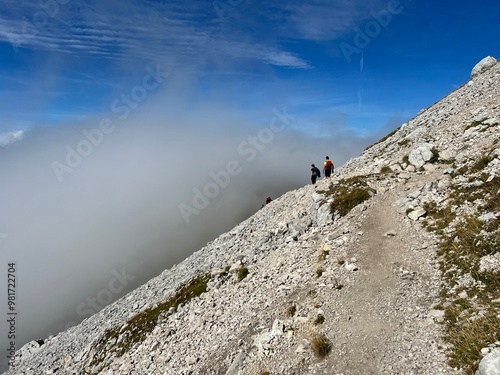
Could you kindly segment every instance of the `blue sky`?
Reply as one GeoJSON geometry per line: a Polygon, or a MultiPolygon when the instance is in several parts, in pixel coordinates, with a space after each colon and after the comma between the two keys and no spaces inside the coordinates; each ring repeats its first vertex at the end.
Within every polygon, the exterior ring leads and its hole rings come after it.
{"type": "Polygon", "coordinates": [[[246,114],[251,122],[260,123],[259,109],[284,105],[298,117],[294,127],[313,136],[332,136],[334,129],[349,129],[361,134],[371,135],[397,126],[465,82],[474,64],[487,55],[500,57],[500,8],[494,0],[448,2],[424,0],[375,0],[251,1],[247,0],[189,1],[134,0],[108,1],[53,0],[30,1],[0,0],[0,143],[21,137],[19,132],[42,126],[69,126],[109,111],[112,102],[142,81],[146,67],[160,65],[162,70],[169,73],[176,91],[193,104],[215,102],[246,114]],[[368,34],[360,42],[359,31],[368,34]]]}

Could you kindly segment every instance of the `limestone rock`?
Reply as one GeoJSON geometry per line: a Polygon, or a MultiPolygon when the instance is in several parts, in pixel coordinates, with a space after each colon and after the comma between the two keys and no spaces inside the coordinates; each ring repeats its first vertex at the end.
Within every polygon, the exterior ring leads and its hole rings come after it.
{"type": "Polygon", "coordinates": [[[433,155],[432,151],[433,145],[426,143],[420,145],[416,148],[410,152],[409,158],[409,162],[417,169],[421,168],[424,164],[432,159],[433,155]]]}
{"type": "Polygon", "coordinates": [[[480,260],[480,264],[479,271],[480,273],[491,272],[496,273],[500,273],[500,252],[498,252],[492,255],[483,256],[480,260]]]}
{"type": "Polygon", "coordinates": [[[497,60],[490,56],[488,56],[484,58],[477,64],[476,64],[472,70],[471,75],[471,79],[475,77],[489,69],[496,64],[497,60]]]}
{"type": "Polygon", "coordinates": [[[496,375],[500,374],[500,348],[497,348],[483,358],[480,363],[477,372],[476,370],[476,375],[496,375]]]}
{"type": "Polygon", "coordinates": [[[421,217],[425,215],[426,213],[426,211],[422,208],[420,207],[408,213],[408,216],[411,220],[416,221],[421,217]]]}

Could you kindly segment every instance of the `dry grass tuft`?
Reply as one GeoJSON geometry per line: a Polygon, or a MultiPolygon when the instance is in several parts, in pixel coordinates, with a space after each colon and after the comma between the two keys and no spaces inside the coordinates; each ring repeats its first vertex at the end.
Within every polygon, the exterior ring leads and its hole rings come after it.
{"type": "Polygon", "coordinates": [[[294,305],[290,305],[292,306],[289,306],[286,312],[286,315],[289,317],[293,317],[295,314],[297,310],[296,306],[294,305]]]}
{"type": "Polygon", "coordinates": [[[311,346],[314,353],[317,358],[322,359],[326,358],[330,353],[332,349],[332,344],[328,338],[324,335],[322,334],[316,333],[315,332],[310,339],[311,346]]]}

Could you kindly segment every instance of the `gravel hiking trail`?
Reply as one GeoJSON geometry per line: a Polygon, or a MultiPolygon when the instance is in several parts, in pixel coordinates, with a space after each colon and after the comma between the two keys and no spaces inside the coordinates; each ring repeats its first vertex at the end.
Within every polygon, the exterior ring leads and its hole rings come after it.
{"type": "Polygon", "coordinates": [[[334,336],[331,365],[336,374],[439,374],[450,370],[445,367],[446,359],[437,342],[441,334],[441,327],[427,314],[436,302],[439,289],[439,274],[435,260],[435,244],[431,237],[423,230],[415,230],[414,226],[419,225],[406,219],[395,203],[397,199],[408,194],[409,187],[399,186],[397,188],[374,196],[370,204],[370,209],[362,212],[359,240],[348,248],[348,257],[355,257],[359,266],[354,281],[348,285],[339,296],[337,305],[339,314],[334,336]]]}

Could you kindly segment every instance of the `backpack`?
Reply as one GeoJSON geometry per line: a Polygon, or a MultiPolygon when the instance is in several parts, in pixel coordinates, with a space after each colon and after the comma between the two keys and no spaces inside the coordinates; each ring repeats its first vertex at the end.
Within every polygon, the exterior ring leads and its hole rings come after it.
{"type": "Polygon", "coordinates": [[[324,169],[328,170],[332,170],[333,168],[333,163],[329,160],[327,160],[326,163],[326,168],[324,169]]]}
{"type": "Polygon", "coordinates": [[[316,167],[314,169],[314,173],[318,178],[321,177],[321,173],[319,169],[316,167]]]}

